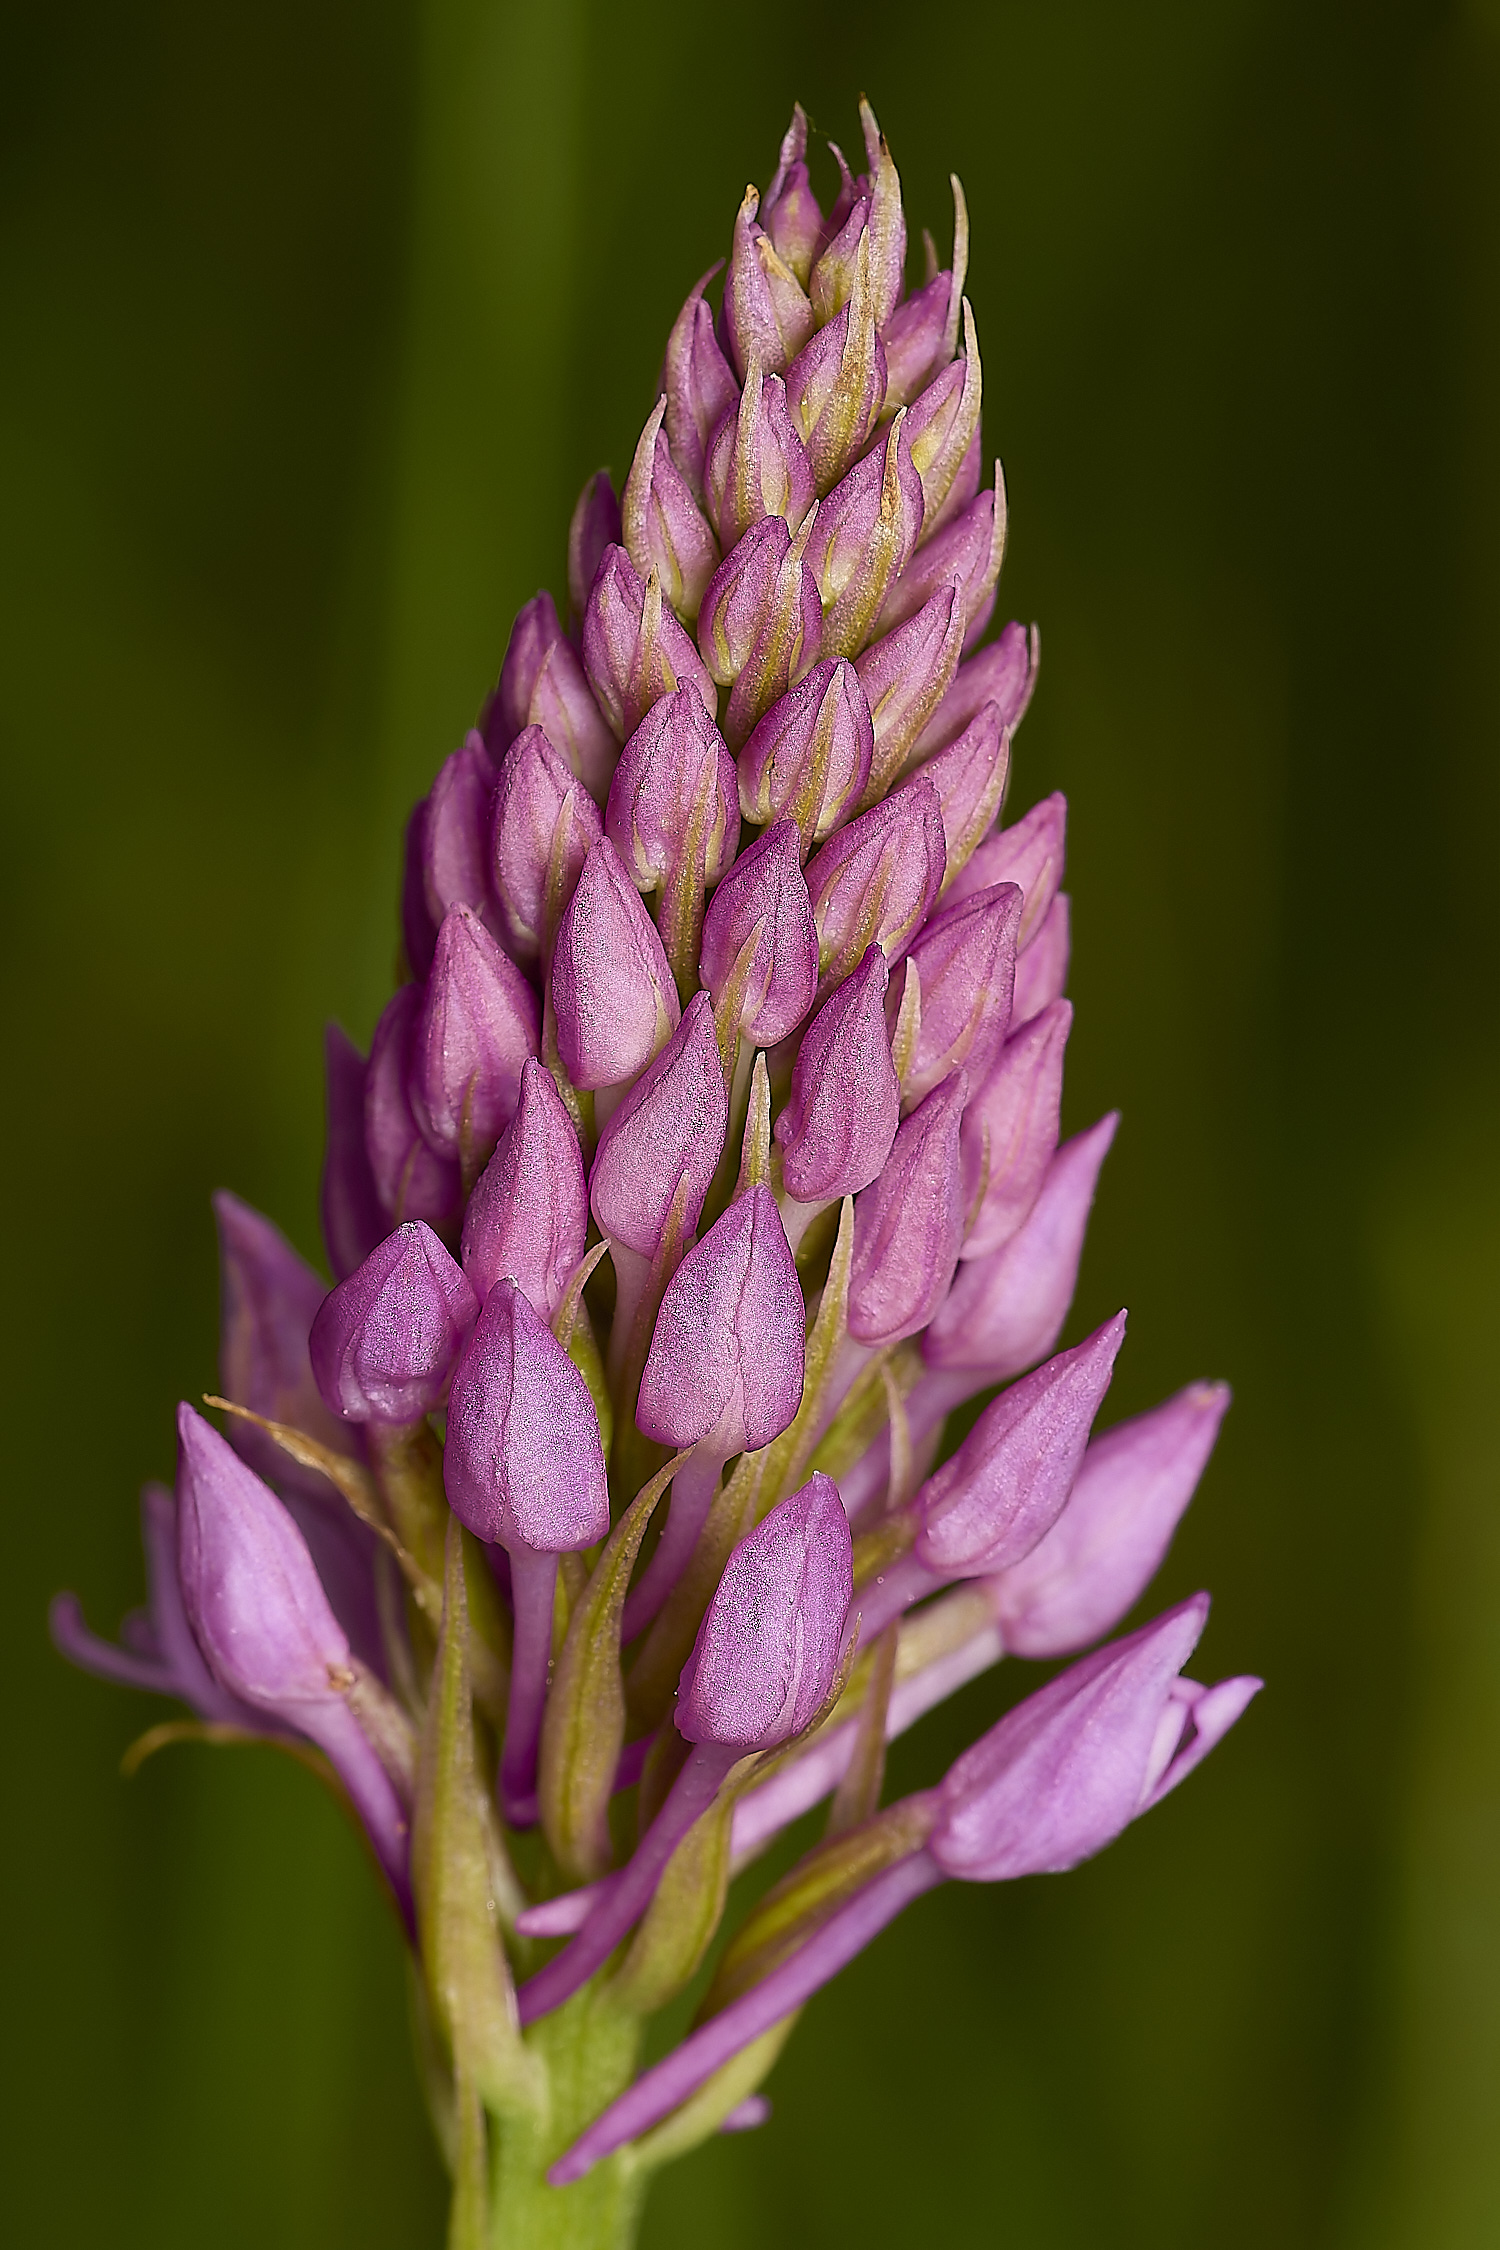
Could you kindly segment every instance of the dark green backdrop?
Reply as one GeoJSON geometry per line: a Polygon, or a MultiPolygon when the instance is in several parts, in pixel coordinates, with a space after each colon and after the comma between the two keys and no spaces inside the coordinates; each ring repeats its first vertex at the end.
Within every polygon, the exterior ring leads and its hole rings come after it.
{"type": "MultiPolygon", "coordinates": [[[[177,1750],[123,1785],[117,1757],[156,1707],[66,1672],[45,1644],[44,1599],[66,1582],[107,1630],[139,1593],[135,1486],[170,1469],[172,1404],[212,1382],[216,1291],[207,1192],[231,1183],[315,1251],[319,1024],[332,1011],[365,1034],[389,979],[399,817],[477,707],[519,600],[560,575],[567,510],[586,471],[627,465],[672,312],[725,240],[742,182],[766,177],[794,94],[840,139],[866,85],[892,138],[913,219],[946,236],[949,167],[969,192],[989,442],[1005,454],[1013,510],[1005,610],[1043,622],[1046,658],[1012,803],[1067,789],[1077,937],[1070,1121],[1123,1107],[1071,1334],[1128,1301],[1133,1329],[1109,1411],[1135,1410],[1195,1375],[1230,1375],[1239,1401],[1160,1591],[1216,1590],[1206,1669],[1264,1671],[1270,1691],[1191,1788],[1077,1876],[929,1899],[811,2012],[774,2079],[774,2125],[696,2156],[656,2192],[650,2250],[903,2243],[1127,2250],[1476,2250],[1500,2240],[1500,1607],[1494,1379],[1500,1226],[1494,1143],[1500,10],[1331,0],[944,0],[790,11],[473,0],[12,0],[5,29],[0,622],[6,806],[6,1712],[4,2234],[31,2247],[422,2250],[441,2241],[440,2182],[409,2077],[398,1953],[351,1839],[306,1777],[265,1754],[177,1750]]],[[[928,1776],[1015,1688],[992,1679],[902,1754],[900,1778],[928,1776]]]]}

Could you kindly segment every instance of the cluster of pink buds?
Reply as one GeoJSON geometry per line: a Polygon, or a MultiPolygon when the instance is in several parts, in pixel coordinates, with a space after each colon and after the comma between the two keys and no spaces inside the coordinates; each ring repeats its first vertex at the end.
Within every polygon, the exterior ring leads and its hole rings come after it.
{"type": "Polygon", "coordinates": [[[268,1735],[323,1761],[361,1819],[416,1951],[433,2106],[455,2181],[454,2242],[622,2240],[655,2164],[766,2113],[759,2088],[800,2005],[924,1889],[1073,1867],[1171,1790],[1242,1712],[1259,1682],[1182,1677],[1208,1616],[1205,1595],[1102,1647],[1154,1575],[1211,1450],[1229,1394],[1206,1383],[1092,1437],[1124,1336],[1124,1314],[1058,1353],[1113,1115],[1059,1146],[1069,935],[1061,796],[1000,826],[1015,736],[1036,683],[1038,636],[1013,622],[987,642],[1007,528],[1004,480],[984,467],[978,334],[964,291],[968,214],[955,179],[953,258],[909,291],[900,179],[864,103],[864,164],[820,207],[798,108],[767,191],[745,190],[726,260],[689,292],[621,493],[601,471],[581,495],[567,542],[567,620],[543,591],[517,617],[495,688],[409,822],[402,907],[405,972],[364,1056],[331,1029],[323,1212],[332,1294],[264,1218],[222,1195],[224,1434],[184,1404],[176,1490],[145,1493],[152,1607],[107,1648],[60,1596],[53,1629],[79,1663],[182,1699],[217,1733],[268,1735]],[[929,1790],[882,1805],[886,1742],[1002,1655],[1049,1660],[1093,1650],[1012,1709],[929,1790]],[[720,1946],[688,2036],[637,2077],[640,2027],[710,1963],[733,1872],[825,1798],[827,1833],[720,1946]],[[993,1392],[955,1452],[942,1445],[951,1410],[993,1392]]]}

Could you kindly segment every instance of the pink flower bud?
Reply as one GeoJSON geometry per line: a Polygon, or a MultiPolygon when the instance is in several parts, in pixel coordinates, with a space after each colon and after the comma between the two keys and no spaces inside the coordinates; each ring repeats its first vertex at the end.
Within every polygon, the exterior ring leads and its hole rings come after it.
{"type": "Polygon", "coordinates": [[[883,329],[890,320],[903,294],[907,239],[900,182],[884,136],[867,101],[861,100],[860,111],[868,170],[870,210],[869,219],[871,282],[876,322],[883,329]]]}
{"type": "Polygon", "coordinates": [[[717,569],[704,597],[698,620],[698,643],[709,673],[720,686],[731,686],[745,665],[773,610],[778,574],[791,546],[791,534],[784,518],[774,513],[751,525],[717,569]]]}
{"type": "Polygon", "coordinates": [[[857,967],[827,1000],[803,1036],[787,1102],[776,1120],[775,1137],[783,1151],[783,1178],[788,1194],[804,1204],[857,1194],[878,1177],[890,1154],[900,1120],[900,1089],[892,1059],[884,1007],[889,972],[879,945],[871,945],[857,967]]]}
{"type": "Polygon", "coordinates": [[[996,705],[988,702],[967,728],[950,744],[920,768],[937,791],[943,821],[946,852],[946,870],[942,895],[946,896],[992,824],[1003,799],[1009,770],[1010,740],[996,705]]]}
{"type": "Polygon", "coordinates": [[[568,537],[568,580],[570,608],[575,632],[581,622],[594,578],[608,546],[621,544],[622,530],[620,508],[608,471],[601,470],[586,482],[573,512],[568,537]]]}
{"type": "Polygon", "coordinates": [[[429,1146],[477,1172],[514,1113],[524,1059],[537,1051],[541,1014],[534,990],[469,907],[457,904],[445,916],[412,1045],[408,1080],[413,1112],[429,1146]]]}
{"type": "Polygon", "coordinates": [[[589,1089],[620,1084],[636,1076],[667,1041],[681,1014],[675,987],[657,931],[607,836],[590,850],[572,898],[560,925],[551,969],[559,1055],[574,1087],[589,1089]]]}
{"type": "Polygon", "coordinates": [[[806,883],[801,872],[798,830],[790,820],[773,825],[738,859],[720,885],[705,915],[700,972],[717,1008],[747,945],[754,946],[747,966],[742,968],[737,1027],[758,1047],[767,1048],[791,1034],[810,1008],[818,977],[818,943],[806,883]]]}
{"type": "Polygon", "coordinates": [[[928,1095],[900,1126],[882,1174],[856,1198],[854,1242],[848,1308],[848,1334],[871,1348],[893,1343],[924,1329],[949,1290],[963,1230],[958,1136],[968,1085],[961,1069],[928,1095]]]}
{"type": "Polygon", "coordinates": [[[741,748],[762,716],[815,664],[822,646],[823,614],[817,588],[805,559],[806,546],[816,518],[816,506],[808,515],[780,563],[765,620],[731,690],[725,720],[725,736],[732,750],[741,748]]]}
{"type": "Polygon", "coordinates": [[[1056,792],[1031,808],[1021,819],[994,835],[977,849],[952,886],[949,900],[954,905],[978,891],[1003,883],[1014,883],[1022,889],[1025,899],[1018,937],[1018,952],[1027,946],[1044,921],[1060,884],[1064,862],[1066,798],[1056,792]]]}
{"type": "Polygon", "coordinates": [[[963,646],[966,650],[979,639],[993,610],[994,596],[1004,552],[1006,529],[1006,501],[1002,470],[996,462],[994,488],[979,495],[918,550],[901,577],[886,595],[878,628],[885,633],[916,613],[935,592],[950,584],[958,585],[964,620],[963,646]]]}
{"type": "Polygon", "coordinates": [[[355,1423],[413,1424],[441,1404],[451,1370],[478,1316],[478,1299],[459,1267],[425,1223],[403,1224],[372,1252],[361,1267],[324,1299],[312,1324],[308,1348],[319,1391],[330,1413],[355,1423]]]}
{"type": "Polygon", "coordinates": [[[791,1251],[771,1190],[757,1185],[733,1203],[678,1267],[663,1297],[639,1393],[636,1421],[645,1436],[681,1449],[713,1436],[713,1450],[723,1457],[764,1446],[790,1425],[801,1402],[804,1372],[804,1305],[791,1251]]]}
{"type": "Polygon", "coordinates": [[[826,658],[767,710],[740,752],[738,763],[741,808],[746,818],[767,825],[786,816],[798,826],[803,855],[828,835],[862,794],[868,777],[874,746],[873,724],[855,669],[846,659],[826,658]]]}
{"type": "Polygon", "coordinates": [[[727,551],[763,517],[782,516],[794,530],[800,525],[816,497],[813,471],[788,410],[784,384],[777,374],[763,374],[759,361],[752,361],[735,415],[723,418],[710,443],[705,475],[708,504],[722,543],[727,551]]]}
{"type": "Polygon", "coordinates": [[[665,354],[662,385],[667,397],[666,428],[674,460],[696,497],[703,498],[709,440],[722,420],[738,407],[739,387],[715,336],[712,311],[704,300],[704,289],[723,263],[722,259],[696,283],[670,333],[665,354]]]}
{"type": "Polygon", "coordinates": [[[366,1060],[336,1023],[325,1028],[326,1131],[320,1202],[322,1228],[331,1268],[339,1280],[354,1270],[389,1229],[389,1221],[380,1203],[365,1143],[366,1060]]]}
{"type": "Polygon", "coordinates": [[[765,227],[776,252],[805,289],[822,229],[822,214],[810,184],[806,156],[807,120],[800,103],[794,106],[793,120],[781,144],[779,164],[767,190],[762,213],[765,227]]]}
{"type": "Polygon", "coordinates": [[[1057,999],[1010,1037],[965,1112],[962,1139],[965,1210],[973,1215],[960,1256],[967,1260],[989,1255],[1009,1241],[1031,1215],[1058,1141],[1064,1057],[1072,1020],[1070,1003],[1057,999]]]}
{"type": "Polygon", "coordinates": [[[643,583],[622,546],[607,548],[588,598],[583,627],[584,666],[595,696],[619,742],[631,734],[654,703],[682,683],[694,686],[711,718],[717,713],[715,689],[692,642],[663,599],[655,572],[643,583]]]}
{"type": "Polygon", "coordinates": [[[1244,1677],[1208,1690],[1176,1677],[1201,1635],[1208,1613],[1208,1596],[1200,1594],[1123,1640],[1086,1657],[1010,1712],[955,1763],[941,1787],[942,1814],[928,1841],[928,1852],[945,1873],[967,1880],[998,1880],[1070,1868],[1104,1848],[1136,1817],[1175,1787],[1245,1709],[1261,1682],[1244,1677]]]}
{"type": "Polygon", "coordinates": [[[957,586],[943,585],[914,615],[862,652],[855,665],[871,711],[876,746],[866,795],[883,792],[897,776],[955,674],[962,645],[963,610],[957,586]]]}
{"type": "Polygon", "coordinates": [[[720,560],[712,529],[699,508],[690,484],[675,464],[662,424],[668,404],[663,394],[648,420],[639,442],[622,500],[623,543],[636,568],[644,577],[655,567],[666,599],[681,618],[690,623],[697,617],[703,594],[720,560]]]}
{"type": "Polygon", "coordinates": [[[672,1039],[632,1087],[603,1129],[590,1176],[590,1201],[601,1232],[649,1259],[658,1247],[683,1173],[690,1174],[690,1190],[683,1218],[685,1235],[696,1227],[722,1152],[728,1121],[727,1095],[709,995],[702,991],[691,998],[672,1039]]]}
{"type": "Polygon", "coordinates": [[[1095,1126],[1062,1146],[1053,1159],[1029,1219],[1000,1250],[965,1263],[923,1338],[923,1352],[929,1368],[972,1371],[987,1381],[1006,1380],[1038,1362],[1054,1347],[1071,1303],[1097,1176],[1118,1125],[1118,1113],[1110,1113],[1095,1126]]]}
{"type": "Polygon", "coordinates": [[[901,958],[937,896],[944,870],[942,823],[936,792],[922,774],[834,834],[808,865],[807,880],[820,949],[820,997],[824,997],[849,974],[871,943],[879,944],[892,965],[901,958]]]}
{"type": "Polygon", "coordinates": [[[527,725],[539,725],[588,790],[602,801],[615,755],[615,744],[574,650],[562,632],[551,595],[543,591],[517,617],[498,684],[480,719],[484,739],[491,756],[498,760],[527,725]]]}
{"type": "Polygon", "coordinates": [[[444,1483],[452,1509],[481,1540],[550,1555],[589,1547],[609,1530],[608,1496],[597,1419],[584,1380],[535,1308],[510,1279],[502,1277],[494,1284],[453,1377],[447,1413],[444,1483]]]}
{"type": "Polygon", "coordinates": [[[1090,1429],[1108,1387],[1126,1327],[1123,1312],[1078,1346],[1063,1353],[1001,1393],[984,1410],[955,1455],[925,1483],[913,1505],[918,1527],[914,1547],[917,1562],[940,1577],[974,1577],[1005,1569],[1029,1553],[1062,1513],[1083,1460],[1090,1429]]]}
{"type": "Polygon", "coordinates": [[[423,987],[410,983],[399,987],[385,1008],[374,1032],[365,1083],[364,1120],[365,1145],[374,1185],[382,1205],[394,1223],[419,1218],[439,1227],[457,1215],[461,1192],[459,1165],[434,1151],[419,1128],[408,1092],[423,1001],[423,987]]]}
{"type": "Polygon", "coordinates": [[[716,881],[733,859],[738,844],[740,820],[736,771],[721,736],[693,687],[684,686],[658,700],[624,745],[612,782],[605,815],[605,832],[639,892],[666,890],[687,860],[700,889],[716,881]]]}
{"type": "Polygon", "coordinates": [[[963,305],[964,355],[945,368],[916,399],[909,411],[911,455],[921,481],[923,496],[923,537],[928,540],[971,497],[977,482],[977,452],[973,462],[974,484],[964,489],[965,458],[977,447],[982,389],[981,367],[972,312],[966,299],[963,305]]]}
{"type": "Polygon", "coordinates": [[[868,639],[889,588],[904,569],[916,545],[923,519],[922,483],[913,462],[906,414],[900,411],[892,423],[885,442],[856,463],[822,503],[807,555],[824,607],[824,649],[827,654],[855,657],[868,639]]]}
{"type": "Polygon", "coordinates": [[[1030,702],[1039,665],[1039,637],[1035,626],[1028,631],[1014,620],[1006,625],[997,640],[962,665],[916,744],[915,756],[926,760],[955,740],[988,703],[996,704],[1002,725],[1014,733],[1030,702]]]}
{"type": "Polygon", "coordinates": [[[547,1068],[530,1058],[523,1070],[518,1108],[469,1200],[462,1229],[463,1269],[481,1304],[502,1275],[513,1279],[544,1320],[551,1320],[587,1244],[588,1208],[582,1160],[575,1129],[547,1068]]]}
{"type": "Polygon", "coordinates": [[[1061,994],[1066,984],[1070,949],[1068,894],[1059,892],[1025,950],[1018,956],[1012,1022],[1016,1029],[1031,1020],[1061,994]]]}
{"type": "Polygon", "coordinates": [[[755,360],[768,372],[779,374],[805,343],[814,326],[812,309],[794,273],[784,262],[756,220],[759,203],[758,191],[748,186],[735,225],[724,299],[724,327],[742,382],[755,360]]]}
{"type": "Polygon", "coordinates": [[[520,733],[505,754],[491,802],[490,873],[505,942],[516,962],[530,964],[543,952],[551,931],[571,897],[587,854],[603,832],[597,806],[542,728],[533,724],[520,733]]]}
{"type": "Polygon", "coordinates": [[[490,797],[495,783],[495,770],[479,733],[471,730],[464,745],[447,758],[430,790],[422,826],[421,853],[425,906],[435,930],[451,906],[462,902],[484,916],[489,900],[487,853],[490,797]]]}
{"type": "Polygon", "coordinates": [[[876,312],[871,280],[870,236],[867,228],[859,236],[851,290],[846,300],[802,349],[787,372],[787,401],[794,423],[806,449],[818,490],[827,493],[860,454],[878,419],[886,390],[885,354],[876,331],[876,312]]]}
{"type": "Polygon", "coordinates": [[[920,1019],[915,1048],[903,1074],[903,1102],[911,1108],[961,1064],[976,1088],[984,1080],[1003,1046],[1011,1010],[1016,938],[1023,903],[1016,884],[1000,884],[935,917],[914,940],[908,956],[908,975],[914,968],[920,980],[920,1019]]]}
{"type": "Polygon", "coordinates": [[[1230,1399],[1228,1385],[1199,1382],[1147,1413],[1115,1426],[1090,1443],[1065,1509],[1040,1543],[991,1582],[990,1596],[1007,1650],[1022,1657],[1044,1660],[1076,1652],[1113,1628],[1130,1609],[1155,1574],[1206,1465],[1230,1399]]]}
{"type": "Polygon", "coordinates": [[[809,1483],[783,1501],[734,1549],[703,1621],[682,1678],[675,1723],[687,1741],[766,1750],[790,1739],[812,1721],[832,1686],[852,1595],[852,1552],[848,1524],[835,1485],[817,1473],[809,1483]]]}

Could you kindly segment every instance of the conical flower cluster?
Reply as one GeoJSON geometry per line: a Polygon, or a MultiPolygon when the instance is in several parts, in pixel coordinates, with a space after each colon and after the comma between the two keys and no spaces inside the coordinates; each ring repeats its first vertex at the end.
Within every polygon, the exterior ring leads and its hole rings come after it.
{"type": "Polygon", "coordinates": [[[984,462],[978,332],[964,291],[968,215],[955,179],[953,257],[909,290],[900,179],[865,104],[863,165],[820,207],[799,108],[764,196],[746,189],[726,258],[688,294],[623,488],[592,478],[568,532],[568,622],[544,591],[517,617],[494,691],[410,820],[402,911],[404,973],[365,1056],[330,1031],[324,1216],[332,1294],[262,1217],[221,1196],[226,1437],[184,1405],[177,1490],[145,1495],[152,1610],[107,1650],[61,1600],[56,1635],[82,1663],[183,1699],[212,1725],[316,1748],[359,1813],[421,1962],[429,2080],[455,2178],[455,2242],[521,2239],[536,2196],[582,2198],[571,2241],[617,2238],[654,2163],[765,2110],[757,2090],[799,2005],[921,1889],[1073,1866],[1171,1788],[1242,1710],[1258,1682],[1202,1688],[1180,1677],[1208,1613],[1202,1596],[1076,1664],[1010,1712],[932,1790],[881,1808],[885,1742],[1001,1654],[1053,1658],[1097,1644],[1143,1592],[1204,1467],[1228,1394],[1204,1384],[1090,1440],[1124,1334],[1124,1314],[1055,1357],[1113,1116],[1059,1146],[1069,944],[1061,797],[1000,826],[1016,732],[1037,682],[1037,634],[1011,622],[988,642],[1007,528],[1003,477],[984,462]],[[695,1978],[715,1941],[731,1873],[791,1820],[831,1796],[828,1834],[738,1929],[679,2048],[631,2084],[639,2025],[695,1978]],[[949,1410],[1001,1384],[955,1453],[941,1451],[949,1410]]]}

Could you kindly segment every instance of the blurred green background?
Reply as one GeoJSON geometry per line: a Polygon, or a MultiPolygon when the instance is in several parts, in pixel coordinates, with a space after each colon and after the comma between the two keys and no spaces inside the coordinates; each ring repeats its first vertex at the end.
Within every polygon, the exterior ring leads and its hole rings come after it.
{"type": "MultiPolygon", "coordinates": [[[[649,2250],[836,2243],[1470,2250],[1500,2242],[1500,1523],[1495,859],[1500,565],[1500,9],[1347,0],[1050,0],[762,11],[464,0],[12,0],[3,28],[0,691],[6,817],[7,1231],[3,2229],[19,2245],[414,2250],[441,2242],[441,2185],[408,2067],[399,1951],[351,1838],[307,1777],[267,1754],[175,1750],[122,1784],[119,1752],[160,1707],[67,1672],[45,1643],[45,1598],[68,1583],[106,1631],[140,1594],[135,1487],[170,1468],[173,1401],[212,1385],[216,1286],[208,1191],[232,1184],[315,1254],[321,1020],[367,1034],[391,974],[399,819],[478,707],[519,601],[561,576],[567,511],[586,472],[627,467],[672,313],[727,238],[742,182],[767,178],[793,96],[851,147],[867,86],[903,170],[909,216],[947,241],[950,167],[968,187],[989,441],[1006,459],[1013,529],[1000,613],[1041,619],[1046,657],[1011,803],[1068,790],[1076,925],[1070,1125],[1122,1106],[1070,1335],[1131,1305],[1111,1416],[1202,1375],[1232,1377],[1238,1404],[1153,1601],[1214,1588],[1205,1673],[1262,1670],[1271,1688],[1193,1786],[1077,1876],[930,1898],[809,2013],[774,2080],[770,2129],[699,2153],[655,2190],[649,2250]]],[[[1021,1683],[982,1681],[901,1753],[896,1779],[930,1778],[1021,1683]]]]}

